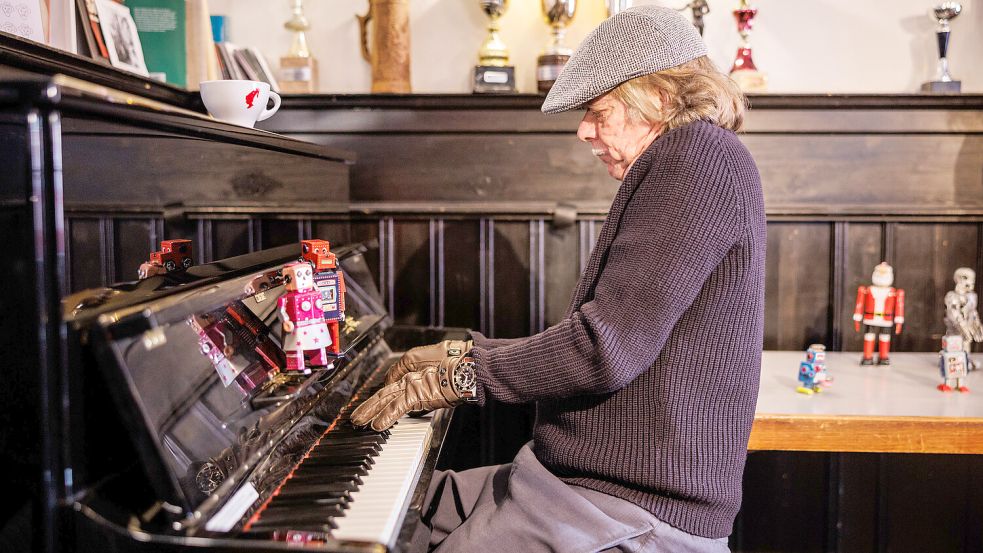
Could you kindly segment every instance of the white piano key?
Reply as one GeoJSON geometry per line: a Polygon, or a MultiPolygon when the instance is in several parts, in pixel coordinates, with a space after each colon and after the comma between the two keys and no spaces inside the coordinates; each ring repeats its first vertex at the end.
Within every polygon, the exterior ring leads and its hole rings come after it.
{"type": "Polygon", "coordinates": [[[427,416],[419,418],[404,417],[393,427],[391,435],[376,458],[376,462],[367,475],[363,477],[363,485],[354,493],[349,507],[344,516],[334,519],[338,527],[331,533],[336,539],[375,542],[390,546],[394,541],[415,483],[418,477],[430,431],[431,418],[427,416]]]}

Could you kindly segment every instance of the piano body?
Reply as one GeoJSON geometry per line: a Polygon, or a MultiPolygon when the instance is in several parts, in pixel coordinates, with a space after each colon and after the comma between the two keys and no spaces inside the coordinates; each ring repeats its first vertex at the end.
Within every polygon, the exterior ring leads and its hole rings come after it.
{"type": "Polygon", "coordinates": [[[299,259],[300,245],[287,245],[113,287],[80,292],[66,299],[64,316],[78,365],[71,372],[89,374],[82,396],[84,422],[69,433],[86,432],[79,468],[85,467],[89,484],[72,499],[78,551],[277,550],[298,544],[329,551],[399,551],[411,537],[450,418],[450,411],[402,420],[383,434],[352,427],[346,416],[378,387],[403,345],[435,338],[431,330],[393,326],[363,256],[364,247],[352,246],[336,249],[347,282],[346,319],[341,329],[340,352],[328,368],[316,368],[309,374],[285,371],[276,301],[284,292],[282,266],[299,259]]]}
{"type": "Polygon", "coordinates": [[[5,229],[0,300],[0,349],[6,362],[0,394],[0,551],[62,551],[285,550],[292,539],[322,550],[355,551],[400,550],[406,540],[447,426],[447,414],[402,422],[384,437],[346,427],[345,416],[368,393],[400,350],[446,337],[442,330],[395,327],[371,275],[378,271],[358,247],[334,248],[347,274],[349,319],[334,368],[302,376],[277,374],[280,334],[271,312],[282,287],[276,271],[300,256],[300,239],[319,237],[340,244],[357,242],[349,211],[352,153],[218,122],[191,111],[61,75],[43,76],[0,68],[0,221],[5,229]],[[193,239],[195,267],[133,283],[139,264],[166,238],[193,239]]]}

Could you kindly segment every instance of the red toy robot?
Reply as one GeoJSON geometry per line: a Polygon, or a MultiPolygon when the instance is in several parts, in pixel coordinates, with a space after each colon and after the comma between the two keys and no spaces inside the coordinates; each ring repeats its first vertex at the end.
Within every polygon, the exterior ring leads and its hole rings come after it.
{"type": "Polygon", "coordinates": [[[191,240],[181,239],[161,241],[161,251],[151,253],[149,262],[142,263],[138,270],[138,277],[142,279],[176,270],[179,268],[186,269],[193,265],[192,257],[193,253],[191,240]]]}
{"type": "Polygon", "coordinates": [[[312,267],[306,262],[295,262],[284,267],[282,271],[287,292],[277,300],[283,333],[282,348],[287,358],[287,370],[309,373],[305,363],[305,352],[312,351],[310,362],[311,366],[328,366],[326,350],[332,343],[322,309],[321,295],[314,284],[312,267]]]}
{"type": "Polygon", "coordinates": [[[864,347],[861,365],[873,365],[874,340],[878,340],[878,365],[889,365],[890,342],[892,334],[900,334],[904,318],[904,290],[893,287],[893,268],[884,261],[876,266],[872,275],[872,286],[859,286],[853,318],[856,330],[860,332],[861,322],[864,327],[864,347]]]}
{"type": "Polygon", "coordinates": [[[314,273],[313,278],[320,293],[324,318],[328,325],[332,343],[329,351],[336,354],[340,353],[339,323],[345,320],[345,285],[343,272],[337,267],[337,258],[330,250],[330,243],[325,240],[313,239],[302,241],[302,258],[312,265],[314,273]]]}

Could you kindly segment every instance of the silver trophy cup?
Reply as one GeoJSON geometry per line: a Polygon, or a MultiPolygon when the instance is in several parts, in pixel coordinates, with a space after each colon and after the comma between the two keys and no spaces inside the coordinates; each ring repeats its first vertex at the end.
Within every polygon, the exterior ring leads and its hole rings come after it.
{"type": "Polygon", "coordinates": [[[949,65],[947,57],[950,37],[950,22],[962,12],[962,6],[959,2],[947,1],[935,6],[932,13],[938,24],[936,31],[939,58],[937,76],[935,80],[922,84],[922,90],[926,92],[941,93],[959,93],[961,89],[961,82],[953,79],[949,71],[949,65]]]}

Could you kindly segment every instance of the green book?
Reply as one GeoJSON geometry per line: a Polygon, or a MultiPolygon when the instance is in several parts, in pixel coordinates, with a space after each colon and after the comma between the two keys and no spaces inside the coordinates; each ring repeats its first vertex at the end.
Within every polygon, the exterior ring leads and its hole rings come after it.
{"type": "Polygon", "coordinates": [[[167,83],[183,87],[187,87],[187,53],[186,9],[185,0],[126,0],[125,5],[129,7],[135,21],[148,71],[152,73],[163,73],[167,83]]]}

